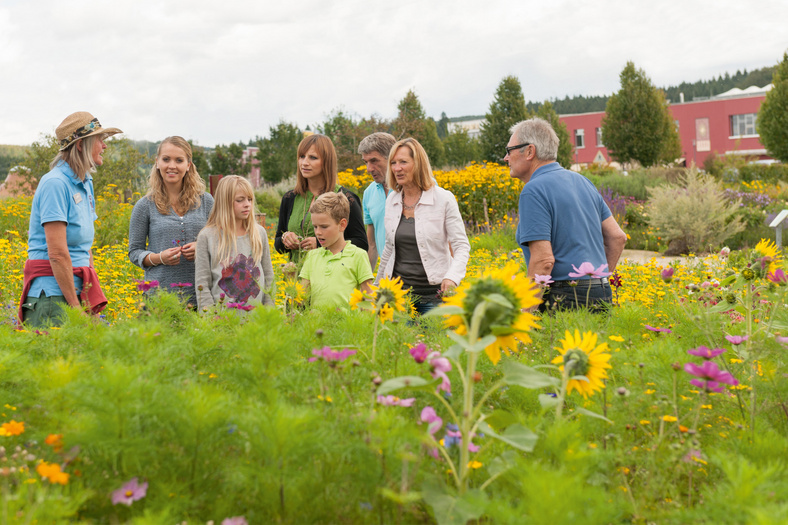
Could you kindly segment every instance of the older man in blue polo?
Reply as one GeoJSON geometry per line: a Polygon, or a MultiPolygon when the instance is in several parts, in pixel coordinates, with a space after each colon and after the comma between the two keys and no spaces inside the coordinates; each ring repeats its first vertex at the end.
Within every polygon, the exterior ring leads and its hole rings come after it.
{"type": "Polygon", "coordinates": [[[584,176],[563,168],[556,162],[559,140],[551,125],[543,119],[533,118],[512,126],[505,158],[509,165],[511,177],[522,180],[525,185],[519,199],[519,223],[516,235],[528,266],[528,277],[544,282],[551,281],[545,291],[539,310],[586,308],[597,311],[606,309],[612,301],[612,292],[607,277],[614,271],[626,242],[626,235],[617,223],[596,187],[584,176]]]}
{"type": "Polygon", "coordinates": [[[384,220],[386,199],[390,189],[386,187],[386,178],[389,153],[396,140],[390,133],[376,132],[364,138],[359,144],[358,150],[369,174],[373,177],[373,181],[364,192],[362,202],[364,221],[366,228],[369,247],[368,252],[371,269],[375,269],[379,255],[385,246],[385,237],[384,220]]]}

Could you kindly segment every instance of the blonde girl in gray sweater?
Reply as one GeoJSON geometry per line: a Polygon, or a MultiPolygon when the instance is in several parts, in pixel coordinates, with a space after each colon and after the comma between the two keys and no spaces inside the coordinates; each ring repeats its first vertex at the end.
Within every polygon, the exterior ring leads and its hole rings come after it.
{"type": "Polygon", "coordinates": [[[274,305],[271,297],[274,279],[266,230],[255,222],[255,200],[253,188],[247,179],[235,175],[223,177],[216,188],[214,205],[205,227],[197,236],[195,279],[198,307],[198,311],[204,311],[218,303],[241,310],[248,310],[259,304],[274,305]]]}

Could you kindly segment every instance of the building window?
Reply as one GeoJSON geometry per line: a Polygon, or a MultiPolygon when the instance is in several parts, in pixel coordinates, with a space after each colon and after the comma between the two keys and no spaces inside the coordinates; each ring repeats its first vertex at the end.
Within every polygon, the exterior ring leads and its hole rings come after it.
{"type": "Polygon", "coordinates": [[[579,149],[584,147],[584,129],[576,129],[575,132],[575,147],[579,149]]]}
{"type": "Polygon", "coordinates": [[[604,147],[603,141],[602,138],[602,128],[597,126],[596,131],[596,143],[597,147],[604,147]]]}
{"type": "Polygon", "coordinates": [[[731,137],[737,137],[749,135],[757,135],[756,128],[756,120],[757,114],[754,113],[747,114],[731,115],[730,119],[731,123],[731,137]]]}

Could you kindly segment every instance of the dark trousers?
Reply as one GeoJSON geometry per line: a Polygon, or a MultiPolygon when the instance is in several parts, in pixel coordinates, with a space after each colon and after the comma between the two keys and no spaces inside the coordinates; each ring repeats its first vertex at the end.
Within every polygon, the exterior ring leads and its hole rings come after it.
{"type": "Polygon", "coordinates": [[[600,312],[607,311],[612,303],[612,290],[608,282],[589,284],[581,280],[576,286],[552,286],[546,289],[543,298],[543,303],[538,307],[541,313],[558,310],[567,310],[588,308],[591,312],[600,312]]]}
{"type": "Polygon", "coordinates": [[[62,325],[65,315],[63,308],[69,305],[63,296],[47,296],[42,292],[38,298],[28,296],[22,306],[23,318],[23,323],[32,328],[43,328],[62,325]]]}

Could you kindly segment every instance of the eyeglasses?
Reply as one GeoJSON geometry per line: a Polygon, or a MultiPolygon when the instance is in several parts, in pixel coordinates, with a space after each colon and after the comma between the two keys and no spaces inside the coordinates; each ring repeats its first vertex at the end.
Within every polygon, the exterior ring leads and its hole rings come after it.
{"type": "Polygon", "coordinates": [[[506,155],[510,155],[512,151],[532,145],[531,143],[525,143],[521,144],[509,147],[507,145],[506,150],[506,155]]]}

